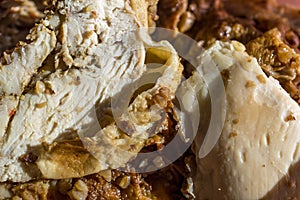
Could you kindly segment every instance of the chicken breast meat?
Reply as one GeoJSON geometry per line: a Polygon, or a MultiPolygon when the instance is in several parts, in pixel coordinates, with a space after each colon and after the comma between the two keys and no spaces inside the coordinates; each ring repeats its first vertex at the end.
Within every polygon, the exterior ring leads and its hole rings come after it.
{"type": "MultiPolygon", "coordinates": [[[[194,143],[194,151],[196,155],[198,169],[193,176],[196,199],[299,199],[299,176],[298,172],[299,166],[298,155],[299,133],[299,94],[299,9],[284,5],[280,5],[277,1],[271,0],[255,1],[223,0],[209,1],[167,1],[160,1],[158,12],[162,17],[158,20],[161,26],[171,28],[185,33],[203,45],[207,50],[202,54],[198,53],[201,66],[197,68],[201,72],[206,67],[218,68],[222,75],[224,82],[227,101],[225,108],[225,121],[220,137],[211,152],[206,149],[207,155],[203,156],[204,138],[210,134],[205,135],[211,117],[209,108],[211,104],[208,90],[203,85],[205,81],[202,75],[192,71],[189,63],[185,62],[185,72],[187,77],[193,74],[188,80],[191,86],[190,90],[197,91],[200,101],[202,122],[196,139],[194,143]],[[243,43],[245,47],[237,44],[235,40],[243,43]]],[[[219,116],[224,114],[224,110],[219,110],[215,115],[219,116]]],[[[215,132],[211,140],[215,141],[215,136],[220,132],[215,132]]],[[[207,84],[212,84],[210,79],[207,84]]]]}
{"type": "Polygon", "coordinates": [[[51,10],[47,11],[46,17],[32,29],[27,37],[31,42],[21,44],[10,54],[6,54],[1,64],[0,82],[1,86],[1,127],[1,156],[0,181],[22,182],[37,178],[50,178],[55,179],[80,177],[107,169],[121,167],[136,155],[144,145],[144,141],[150,136],[149,130],[160,130],[156,122],[160,117],[160,112],[169,104],[156,104],[155,98],[159,95],[167,101],[171,101],[174,97],[176,89],[180,82],[182,68],[175,50],[168,43],[163,41],[158,43],[153,42],[145,31],[137,30],[147,26],[147,2],[139,2],[145,10],[137,10],[136,1],[75,1],[63,0],[56,2],[51,10]],[[120,116],[125,131],[129,125],[131,130],[127,134],[117,126],[116,122],[112,121],[105,127],[94,129],[98,119],[93,113],[96,104],[101,105],[149,72],[145,63],[146,52],[151,56],[157,54],[162,65],[157,71],[161,74],[152,88],[139,94],[120,116]],[[83,147],[88,144],[88,148],[83,147]]]}
{"type": "MultiPolygon", "coordinates": [[[[16,195],[25,199],[39,198],[44,199],[51,198],[92,199],[98,195],[108,199],[144,198],[157,199],[151,192],[151,186],[144,182],[141,174],[133,174],[111,170],[122,167],[136,156],[146,144],[147,139],[163,130],[166,119],[162,112],[172,107],[176,90],[181,81],[182,66],[174,48],[167,41],[153,42],[143,28],[154,23],[157,1],[137,1],[133,0],[99,1],[94,0],[82,1],[58,0],[52,2],[52,7],[46,11],[46,17],[34,26],[27,37],[28,43],[20,42],[11,53],[4,53],[0,67],[0,162],[0,182],[21,182],[38,179],[32,182],[14,185],[5,183],[0,185],[0,198],[11,198],[16,195]],[[115,105],[134,84],[153,72],[160,74],[153,87],[141,92],[115,113],[115,105]],[[156,61],[162,65],[155,69],[148,69],[148,61],[156,61]]],[[[191,168],[183,158],[184,163],[193,175],[182,187],[181,191],[187,190],[185,198],[206,199],[269,199],[298,197],[297,186],[298,179],[295,171],[299,162],[299,133],[300,120],[298,81],[299,67],[297,20],[285,21],[282,17],[290,19],[299,14],[287,7],[281,7],[274,1],[260,1],[260,8],[252,2],[244,3],[246,8],[256,7],[257,15],[250,11],[247,16],[234,7],[238,1],[229,1],[225,6],[221,0],[209,5],[207,1],[163,1],[159,2],[158,13],[160,17],[158,24],[187,34],[202,42],[206,50],[198,53],[197,60],[201,63],[195,71],[190,71],[188,64],[184,62],[187,79],[180,88],[178,95],[183,96],[188,93],[197,93],[201,112],[200,130],[194,142],[193,149],[197,164],[191,168]],[[211,135],[204,135],[209,122],[211,102],[207,85],[213,85],[217,74],[210,74],[204,81],[205,69],[216,68],[222,76],[225,87],[226,103],[217,115],[224,116],[224,126],[212,150],[203,158],[203,140],[211,135]],[[268,8],[268,12],[262,13],[264,7],[268,8]],[[274,23],[266,15],[276,19],[274,23]]],[[[194,104],[187,106],[189,111],[197,110],[194,104]]],[[[148,182],[157,183],[156,179],[148,182]]]]}
{"type": "MultiPolygon", "coordinates": [[[[261,199],[289,172],[289,168],[299,160],[299,129],[300,123],[299,119],[300,111],[299,106],[279,84],[279,82],[271,77],[267,77],[262,70],[256,59],[250,56],[245,52],[245,48],[242,44],[235,42],[229,43],[217,42],[199,57],[204,66],[208,59],[220,70],[224,77],[227,103],[225,108],[226,112],[225,123],[217,143],[209,154],[203,158],[197,158],[197,171],[194,178],[196,193],[198,199],[217,199],[221,198],[236,199],[261,199]]],[[[199,134],[195,142],[195,151],[198,155],[204,137],[199,134]]],[[[200,99],[208,99],[204,94],[200,99]]]]}

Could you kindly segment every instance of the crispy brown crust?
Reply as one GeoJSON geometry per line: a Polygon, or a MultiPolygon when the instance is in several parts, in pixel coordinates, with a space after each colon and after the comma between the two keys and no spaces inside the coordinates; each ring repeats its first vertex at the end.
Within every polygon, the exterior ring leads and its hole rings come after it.
{"type": "Polygon", "coordinates": [[[278,29],[272,29],[264,34],[264,35],[255,39],[251,41],[246,45],[248,53],[253,56],[256,57],[260,65],[266,74],[275,78],[279,81],[282,86],[291,96],[294,100],[300,103],[299,97],[300,95],[299,79],[300,75],[300,55],[298,54],[291,48],[281,40],[281,35],[278,29]]]}
{"type": "MultiPolygon", "coordinates": [[[[297,13],[290,9],[285,7],[280,7],[272,1],[260,1],[260,9],[254,9],[254,3],[243,1],[243,9],[252,10],[257,13],[263,13],[259,16],[234,7],[238,1],[231,0],[224,6],[221,1],[216,1],[209,9],[207,1],[190,1],[189,3],[185,0],[162,0],[159,4],[159,20],[158,25],[178,31],[185,32],[197,40],[204,40],[207,46],[216,39],[225,40],[237,40],[247,44],[247,49],[248,53],[259,58],[264,58],[259,60],[265,71],[270,76],[274,70],[279,74],[278,79],[283,86],[291,95],[295,100],[299,102],[299,91],[298,87],[300,80],[300,70],[296,68],[294,62],[299,66],[299,55],[292,50],[293,48],[297,53],[299,49],[299,36],[300,32],[295,17],[299,17],[297,13]],[[182,28],[183,20],[187,15],[192,16],[190,19],[193,26],[182,28]],[[271,61],[264,56],[267,50],[274,52],[277,62],[271,61]],[[286,79],[281,77],[287,73],[287,70],[295,69],[295,75],[290,76],[295,78],[286,79]],[[291,57],[285,55],[281,56],[281,48],[288,49],[288,53],[291,57]],[[274,27],[278,28],[279,32],[274,31],[266,32],[274,27]],[[262,51],[257,51],[259,45],[262,51]],[[276,71],[277,67],[281,69],[276,71]],[[246,17],[243,13],[247,13],[246,17]],[[264,13],[263,10],[268,10],[264,13]]],[[[115,170],[111,171],[111,179],[109,182],[101,173],[88,176],[77,179],[68,179],[55,181],[47,180],[34,181],[29,183],[21,184],[4,184],[11,191],[12,196],[16,196],[26,199],[74,199],[78,195],[86,195],[86,199],[177,199],[184,198],[180,190],[184,184],[185,178],[189,176],[191,172],[186,172],[185,158],[189,158],[193,161],[193,156],[189,154],[167,168],[156,173],[144,175],[133,173],[126,173],[115,170]],[[78,188],[79,183],[84,186],[78,188]],[[159,187],[160,184],[164,186],[159,187]]],[[[146,141],[148,146],[145,151],[161,149],[165,144],[171,140],[173,136],[171,132],[174,122],[171,115],[165,121],[169,129],[146,141]]],[[[152,19],[156,19],[155,10],[155,6],[150,3],[150,6],[152,19]]],[[[159,104],[161,99],[159,95],[156,100],[159,104]]],[[[28,21],[30,25],[33,21],[28,21]]],[[[9,48],[15,45],[11,44],[9,48]]],[[[27,161],[27,157],[23,158],[27,161]]]]}
{"type": "Polygon", "coordinates": [[[295,101],[299,103],[299,98],[300,90],[299,86],[300,80],[299,57],[299,53],[300,19],[299,10],[288,6],[280,5],[274,0],[257,0],[253,1],[231,0],[224,1],[220,0],[210,1],[212,5],[208,6],[208,1],[202,0],[197,1],[189,1],[187,6],[180,6],[181,4],[176,1],[160,1],[165,4],[159,7],[159,12],[162,15],[159,20],[159,24],[164,27],[178,30],[180,23],[178,19],[183,20],[182,13],[190,13],[194,18],[193,26],[185,33],[198,41],[203,41],[204,46],[208,46],[216,40],[221,40],[225,41],[236,40],[246,45],[248,53],[257,58],[259,63],[267,74],[277,79],[295,101]]]}

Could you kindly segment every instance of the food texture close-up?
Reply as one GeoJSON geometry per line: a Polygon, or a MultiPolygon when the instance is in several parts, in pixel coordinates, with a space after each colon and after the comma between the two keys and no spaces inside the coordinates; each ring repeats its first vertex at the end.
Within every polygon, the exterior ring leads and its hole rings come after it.
{"type": "Polygon", "coordinates": [[[296,200],[300,198],[300,0],[254,0],[250,1],[234,0],[0,0],[0,199],[49,200],[186,200],[275,200],[279,199],[296,200]]]}

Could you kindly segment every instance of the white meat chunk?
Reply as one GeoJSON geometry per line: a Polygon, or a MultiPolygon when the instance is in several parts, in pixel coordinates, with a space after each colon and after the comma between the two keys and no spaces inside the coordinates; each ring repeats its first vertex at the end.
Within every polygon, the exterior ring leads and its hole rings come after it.
{"type": "MultiPolygon", "coordinates": [[[[112,1],[100,0],[75,1],[63,0],[58,2],[41,23],[55,32],[57,42],[51,54],[53,62],[49,59],[37,75],[40,79],[35,81],[35,86],[23,95],[4,135],[1,150],[0,164],[5,167],[0,168],[0,181],[8,181],[19,182],[41,177],[55,179],[79,177],[107,169],[122,167],[131,159],[133,159],[143,146],[146,139],[151,136],[147,131],[156,125],[155,119],[159,119],[159,113],[165,106],[151,104],[150,100],[162,90],[167,91],[165,96],[169,100],[173,99],[181,78],[182,67],[175,51],[167,41],[153,42],[145,31],[139,29],[142,25],[131,5],[131,1],[116,0],[112,1]],[[131,84],[149,72],[145,63],[146,51],[160,58],[163,62],[160,68],[156,69],[161,75],[154,83],[154,87],[141,93],[123,110],[124,114],[120,116],[125,124],[129,124],[133,128],[130,134],[123,132],[114,121],[104,127],[99,126],[95,105],[100,105],[109,101],[131,84]],[[53,65],[52,71],[45,73],[44,69],[48,70],[46,64],[53,65]]],[[[36,59],[40,53],[37,47],[36,59]]]]}
{"type": "Polygon", "coordinates": [[[35,74],[42,63],[53,49],[55,47],[56,39],[54,32],[50,30],[42,24],[34,26],[27,38],[31,40],[31,42],[27,44],[22,44],[14,49],[14,51],[10,54],[5,53],[3,59],[1,64],[0,62],[0,138],[3,138],[7,127],[7,124],[10,118],[15,111],[19,101],[19,99],[25,87],[30,81],[33,75],[35,74]]]}
{"type": "MultiPolygon", "coordinates": [[[[236,42],[229,43],[217,42],[199,57],[203,64],[208,60],[212,61],[219,70],[226,73],[223,77],[225,81],[225,88],[227,101],[225,123],[220,137],[217,143],[211,152],[203,158],[197,158],[198,170],[194,177],[196,193],[199,199],[259,199],[264,197],[288,173],[289,168],[299,160],[300,156],[299,146],[300,138],[300,109],[298,105],[280,85],[275,79],[266,76],[258,64],[257,60],[245,53],[242,45],[236,42]]],[[[197,155],[201,147],[201,141],[203,137],[200,133],[197,137],[194,148],[197,155]]]]}

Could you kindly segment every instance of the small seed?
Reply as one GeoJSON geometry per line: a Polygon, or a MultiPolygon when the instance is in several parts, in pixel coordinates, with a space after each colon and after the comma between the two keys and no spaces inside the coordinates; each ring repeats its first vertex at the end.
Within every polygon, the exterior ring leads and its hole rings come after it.
{"type": "Polygon", "coordinates": [[[239,135],[235,132],[231,132],[229,136],[229,138],[233,138],[239,135]]]}
{"type": "Polygon", "coordinates": [[[255,87],[256,85],[254,81],[247,81],[245,85],[246,88],[255,87]]]}
{"type": "Polygon", "coordinates": [[[92,5],[88,5],[90,6],[85,7],[84,11],[87,12],[91,12],[92,10],[92,5]]]}
{"type": "Polygon", "coordinates": [[[257,75],[256,77],[261,83],[265,84],[266,82],[266,80],[263,75],[257,75]]]}
{"type": "Polygon", "coordinates": [[[35,104],[35,107],[38,108],[42,108],[46,106],[47,104],[47,102],[43,102],[41,103],[35,104]]]}
{"type": "Polygon", "coordinates": [[[126,189],[130,184],[130,180],[131,180],[130,176],[124,176],[118,181],[119,183],[118,184],[122,189],[126,189]]]}
{"type": "MultiPolygon", "coordinates": [[[[245,46],[241,43],[236,41],[232,41],[232,44],[235,50],[240,52],[244,52],[245,50],[245,46]]],[[[250,60],[251,62],[251,59],[250,60]]],[[[248,61],[249,63],[249,60],[248,61]]]]}
{"type": "Polygon", "coordinates": [[[296,120],[296,118],[291,114],[289,115],[285,118],[285,120],[286,122],[296,120]]]}
{"type": "Polygon", "coordinates": [[[104,170],[102,171],[101,172],[100,170],[99,175],[104,178],[107,182],[110,182],[112,179],[112,175],[111,170],[104,170]]]}
{"type": "Polygon", "coordinates": [[[37,81],[36,83],[35,90],[37,94],[39,94],[44,93],[46,88],[44,83],[41,81],[37,81]]]}
{"type": "Polygon", "coordinates": [[[236,119],[232,120],[233,124],[238,124],[239,123],[239,119],[236,119]]]}
{"type": "Polygon", "coordinates": [[[88,191],[88,187],[87,186],[82,180],[78,180],[75,184],[74,186],[75,186],[77,190],[82,191],[88,191]]]}

